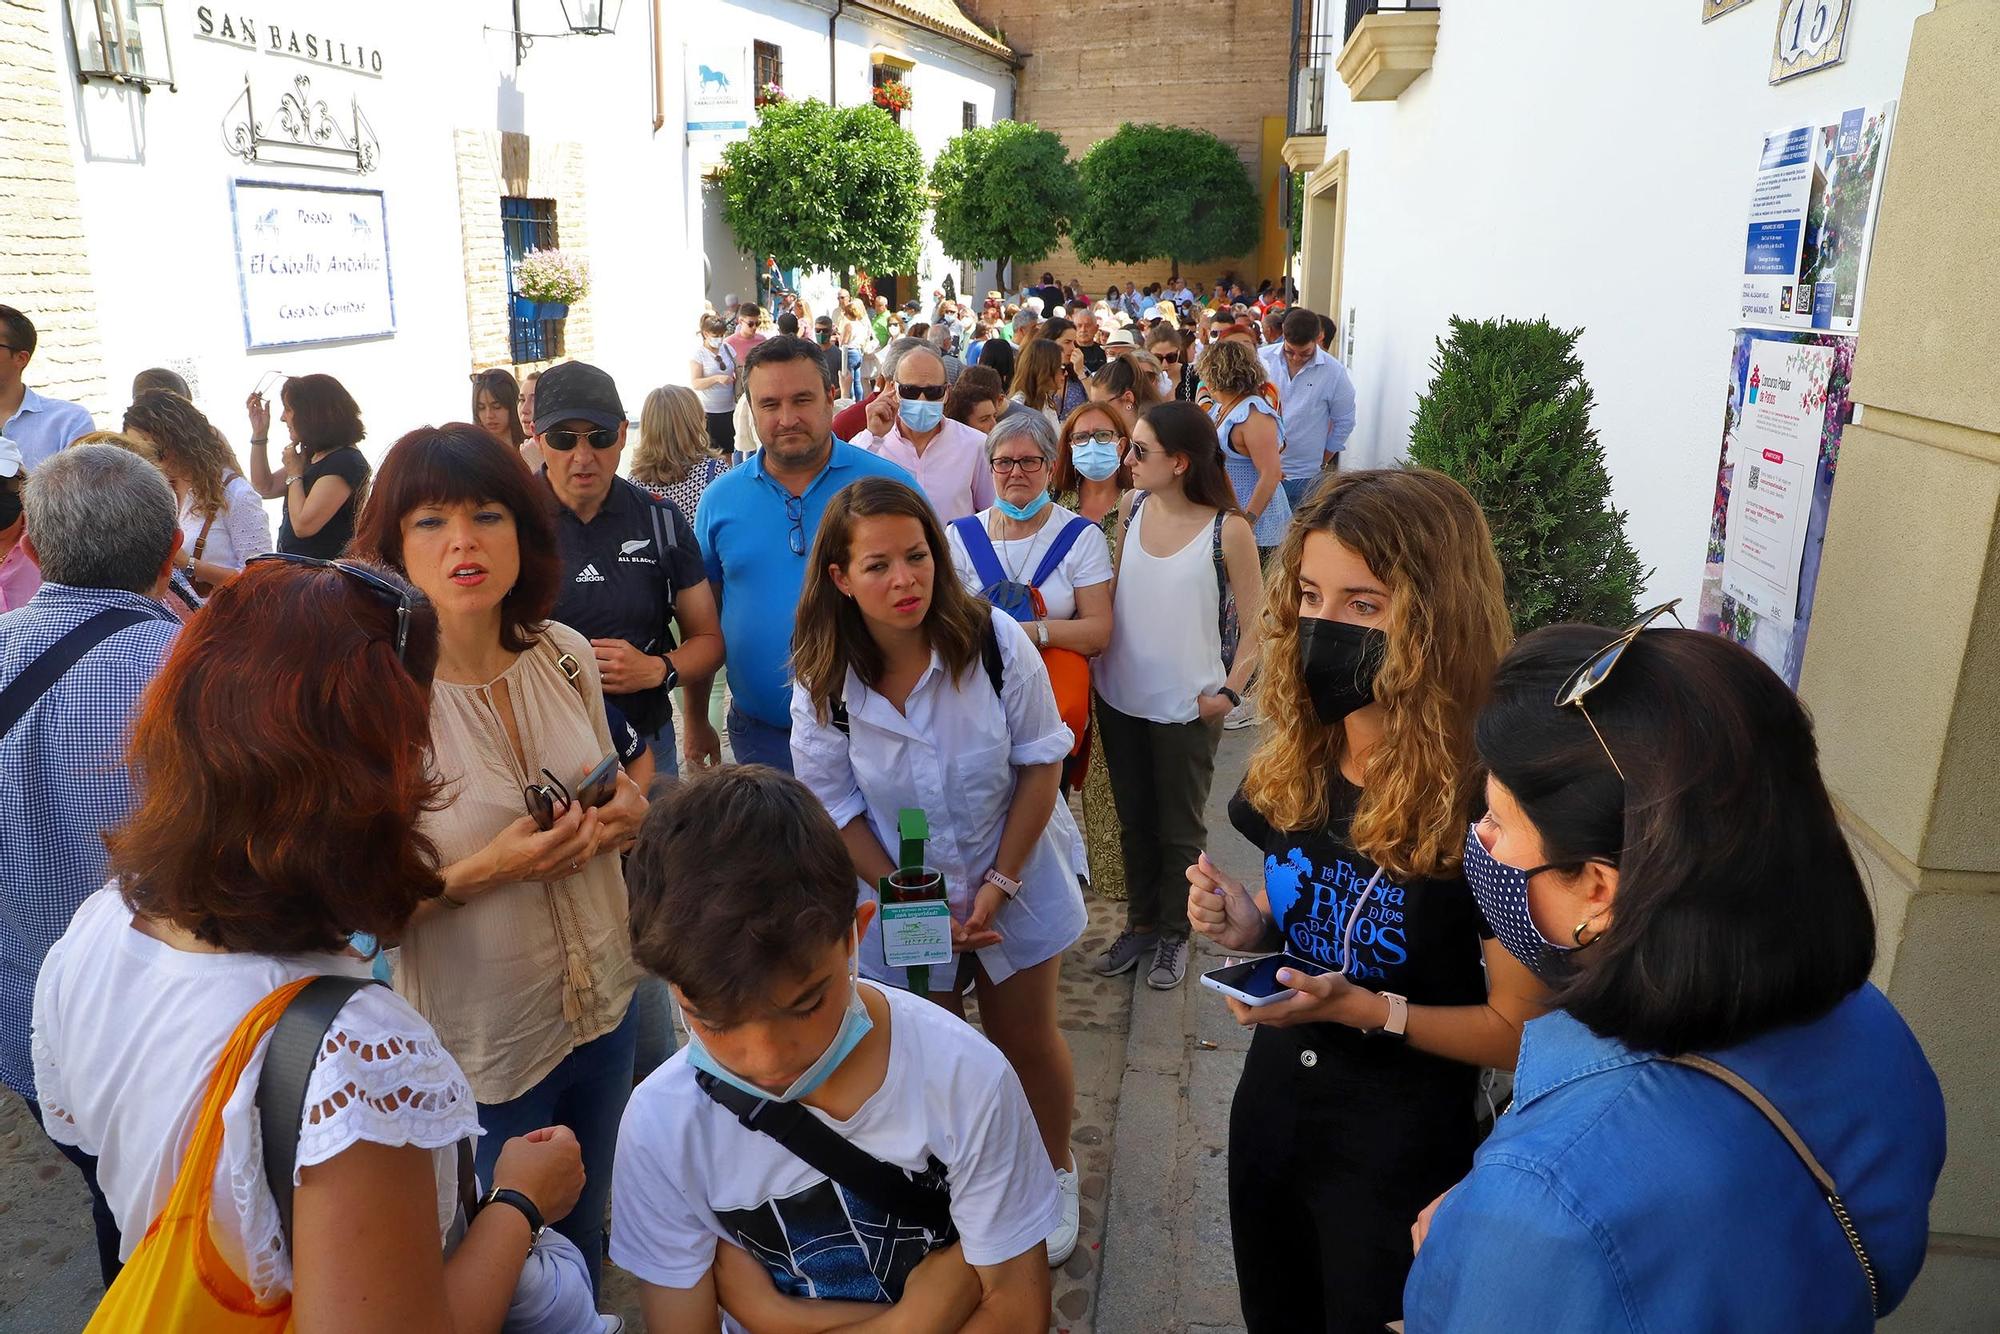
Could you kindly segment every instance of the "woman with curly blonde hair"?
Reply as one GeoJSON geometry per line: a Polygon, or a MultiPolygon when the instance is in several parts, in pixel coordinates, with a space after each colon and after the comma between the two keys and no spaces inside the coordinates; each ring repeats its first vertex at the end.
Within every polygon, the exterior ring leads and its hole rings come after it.
{"type": "Polygon", "coordinates": [[[269,521],[258,492],[242,474],[236,457],[220,433],[190,401],[167,389],[149,389],[138,394],[122,418],[124,433],[151,447],[177,498],[184,540],[176,559],[198,593],[204,597],[243,568],[249,557],[273,550],[269,521]]]}
{"type": "Polygon", "coordinates": [[[1416,1214],[1468,1171],[1477,1136],[1473,1108],[1479,1068],[1515,1066],[1522,1025],[1541,1011],[1545,993],[1531,973],[1491,939],[1460,869],[1465,827],[1479,809],[1471,725],[1511,634],[1492,537],[1477,505],[1459,484],[1435,470],[1397,469],[1338,474],[1302,507],[1266,576],[1261,697],[1267,722],[1229,816],[1263,856],[1263,886],[1252,891],[1202,857],[1188,870],[1190,924],[1229,951],[1284,950],[1287,998],[1256,1008],[1229,1001],[1237,1021],[1256,1028],[1232,1109],[1229,1168],[1231,1225],[1247,1330],[1377,1330],[1398,1316],[1416,1214]]]}

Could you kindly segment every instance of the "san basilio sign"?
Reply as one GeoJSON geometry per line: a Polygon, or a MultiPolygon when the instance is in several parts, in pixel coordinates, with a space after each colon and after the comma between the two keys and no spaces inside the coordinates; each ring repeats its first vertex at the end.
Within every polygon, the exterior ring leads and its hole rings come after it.
{"type": "Polygon", "coordinates": [[[349,34],[334,34],[286,23],[260,22],[254,12],[235,11],[203,4],[195,9],[196,36],[250,50],[261,50],[363,74],[382,75],[384,68],[382,50],[351,39],[349,34]]]}

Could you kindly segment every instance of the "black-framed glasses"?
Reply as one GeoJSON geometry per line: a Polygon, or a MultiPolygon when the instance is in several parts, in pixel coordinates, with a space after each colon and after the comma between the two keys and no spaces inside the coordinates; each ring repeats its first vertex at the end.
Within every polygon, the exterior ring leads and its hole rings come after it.
{"type": "Polygon", "coordinates": [[[614,447],[618,440],[618,431],[607,428],[595,428],[589,431],[555,430],[544,433],[542,440],[545,445],[563,452],[568,452],[587,442],[594,450],[605,450],[614,447]]]}
{"type": "Polygon", "coordinates": [[[279,562],[313,568],[333,569],[354,580],[373,594],[383,599],[396,609],[397,625],[394,647],[399,663],[404,662],[410,621],[418,599],[421,595],[384,577],[366,566],[343,560],[331,560],[294,553],[268,552],[249,557],[245,566],[262,562],[279,562]]]}
{"type": "Polygon", "coordinates": [[[528,811],[540,829],[546,831],[552,828],[557,818],[573,799],[567,787],[550,771],[544,768],[540,771],[549,782],[542,784],[529,784],[523,790],[528,811]]]}
{"type": "Polygon", "coordinates": [[[1554,701],[1556,708],[1575,706],[1584,717],[1619,777],[1624,782],[1625,776],[1610,748],[1583,704],[1584,698],[1603,684],[1629,647],[1650,624],[1663,615],[1672,615],[1677,624],[1682,624],[1676,610],[1682,599],[1676,598],[1642,613],[1622,630],[1609,644],[1594,653],[1574,670],[1558,690],[1554,701]]]}
{"type": "Polygon", "coordinates": [[[800,496],[789,496],[786,501],[786,513],[791,525],[789,544],[791,552],[796,556],[805,556],[807,549],[807,544],[804,529],[804,498],[800,496]]]}
{"type": "Polygon", "coordinates": [[[1108,429],[1095,429],[1073,438],[1072,444],[1086,442],[1099,445],[1122,446],[1125,440],[1118,432],[1108,429]]]}
{"type": "Polygon", "coordinates": [[[1046,465],[1046,460],[1039,455],[1027,457],[995,457],[990,460],[992,472],[1001,475],[1006,475],[1018,472],[1025,476],[1030,476],[1040,473],[1046,465]]]}
{"type": "Polygon", "coordinates": [[[904,400],[912,400],[923,399],[933,401],[940,401],[946,396],[947,386],[942,384],[934,385],[922,385],[900,384],[897,387],[898,396],[904,400]]]}

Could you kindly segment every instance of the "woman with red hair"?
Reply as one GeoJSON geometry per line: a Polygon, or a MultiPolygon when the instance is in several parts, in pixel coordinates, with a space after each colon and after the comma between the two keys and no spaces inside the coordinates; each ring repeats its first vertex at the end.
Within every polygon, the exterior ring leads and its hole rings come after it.
{"type": "MultiPolygon", "coordinates": [[[[225,1270],[201,1275],[212,1298],[238,1312],[291,1313],[299,1331],[499,1330],[529,1254],[529,1209],[481,1208],[447,1261],[442,1244],[458,1198],[456,1144],[478,1130],[471,1088],[429,1023],[386,987],[363,986],[338,1010],[315,1055],[298,1129],[289,1244],[265,1166],[256,1095],[268,1044],[257,1031],[295,985],[316,974],[367,975],[348,943],[359,932],[391,940],[443,884],[417,820],[440,796],[428,767],[428,691],[437,656],[436,621],[427,602],[395,576],[364,566],[260,556],[187,624],[144,700],[129,749],[139,807],[109,842],[113,883],[87,900],[46,960],[36,991],[33,1059],[49,1134],[93,1154],[130,1258],[168,1205],[184,1162],[215,1166],[190,1184],[225,1270]],[[245,1043],[254,1044],[231,1089],[225,1079],[245,1043]]],[[[546,1219],[566,1215],[584,1185],[579,1149],[566,1130],[522,1135],[503,1149],[489,1184],[515,1192],[546,1219]]]]}

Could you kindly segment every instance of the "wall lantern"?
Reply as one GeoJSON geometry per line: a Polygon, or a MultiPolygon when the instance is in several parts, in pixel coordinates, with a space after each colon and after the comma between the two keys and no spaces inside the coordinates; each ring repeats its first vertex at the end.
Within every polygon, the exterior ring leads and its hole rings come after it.
{"type": "Polygon", "coordinates": [[[124,85],[136,85],[143,94],[162,83],[175,92],[164,0],[68,0],[67,6],[80,76],[83,80],[101,79],[124,85]]]}
{"type": "Polygon", "coordinates": [[[532,33],[524,30],[521,21],[521,0],[513,0],[513,23],[512,34],[515,40],[517,68],[535,39],[545,37],[590,36],[612,35],[615,31],[622,9],[623,0],[558,0],[566,23],[564,32],[532,33]]]}

